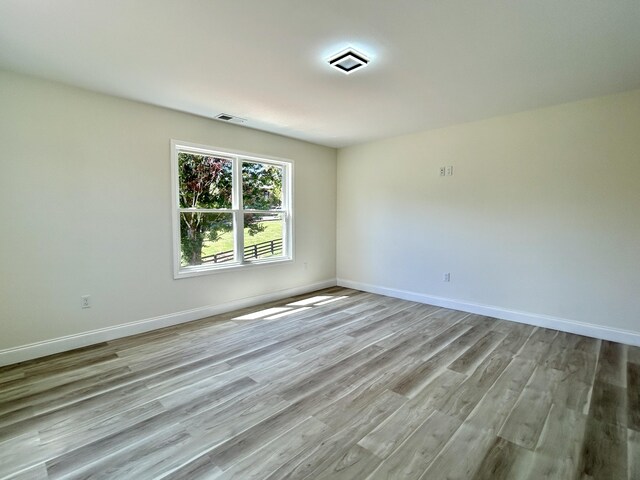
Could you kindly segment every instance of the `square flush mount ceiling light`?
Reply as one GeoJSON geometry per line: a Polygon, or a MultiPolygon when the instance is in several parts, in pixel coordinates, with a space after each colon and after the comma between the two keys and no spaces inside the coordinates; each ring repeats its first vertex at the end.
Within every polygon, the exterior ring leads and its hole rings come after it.
{"type": "Polygon", "coordinates": [[[369,59],[363,54],[351,48],[349,48],[332,56],[328,61],[329,65],[346,74],[349,74],[365,66],[369,63],[369,59]]]}

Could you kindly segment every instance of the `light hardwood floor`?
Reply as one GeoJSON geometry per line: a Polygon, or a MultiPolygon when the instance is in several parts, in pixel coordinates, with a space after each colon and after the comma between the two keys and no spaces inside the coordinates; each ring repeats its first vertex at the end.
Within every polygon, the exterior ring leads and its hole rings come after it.
{"type": "Polygon", "coordinates": [[[336,287],[327,290],[0,369],[0,478],[227,479],[547,479],[640,479],[640,349],[613,343],[336,287]]]}

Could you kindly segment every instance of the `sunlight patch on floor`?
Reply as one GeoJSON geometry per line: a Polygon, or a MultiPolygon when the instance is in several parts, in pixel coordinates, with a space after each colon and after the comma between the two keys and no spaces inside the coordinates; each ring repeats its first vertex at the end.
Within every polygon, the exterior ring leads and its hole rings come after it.
{"type": "Polygon", "coordinates": [[[288,304],[286,305],[291,306],[304,306],[314,304],[333,298],[332,296],[315,296],[288,304]]]}
{"type": "Polygon", "coordinates": [[[293,309],[287,307],[273,307],[248,314],[238,317],[234,318],[234,320],[250,320],[257,319],[261,318],[280,313],[284,311],[288,311],[293,309]]]}
{"type": "Polygon", "coordinates": [[[340,300],[348,298],[348,296],[341,296],[337,297],[334,297],[328,300],[322,301],[318,303],[314,304],[314,306],[320,306],[324,305],[340,300]]]}
{"type": "Polygon", "coordinates": [[[276,319],[296,313],[297,313],[313,308],[311,307],[300,307],[302,308],[293,309],[289,311],[287,311],[274,315],[268,316],[270,317],[265,317],[266,320],[272,320],[276,319]]]}
{"type": "Polygon", "coordinates": [[[277,319],[312,308],[312,306],[321,306],[340,300],[348,298],[348,296],[319,295],[308,298],[287,304],[285,307],[274,307],[265,309],[239,316],[234,318],[234,320],[258,320],[256,319],[273,320],[277,319]]]}

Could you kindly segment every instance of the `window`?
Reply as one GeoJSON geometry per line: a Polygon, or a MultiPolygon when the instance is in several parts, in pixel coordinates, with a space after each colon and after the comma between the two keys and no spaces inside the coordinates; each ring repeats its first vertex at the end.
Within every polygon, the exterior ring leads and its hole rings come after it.
{"type": "Polygon", "coordinates": [[[172,141],[173,222],[174,232],[174,274],[176,278],[256,265],[292,260],[291,162],[281,160],[262,158],[185,143],[172,141]]]}

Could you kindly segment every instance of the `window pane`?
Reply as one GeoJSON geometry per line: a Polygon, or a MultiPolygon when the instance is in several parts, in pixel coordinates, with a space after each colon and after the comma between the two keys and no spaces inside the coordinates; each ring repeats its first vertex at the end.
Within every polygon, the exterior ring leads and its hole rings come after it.
{"type": "Polygon", "coordinates": [[[249,162],[242,162],[242,169],[243,197],[243,208],[248,209],[266,210],[273,209],[277,209],[282,207],[282,189],[283,167],[275,165],[249,162]]]}
{"type": "Polygon", "coordinates": [[[205,264],[214,265],[234,260],[233,219],[233,213],[189,213],[181,212],[180,217],[181,251],[181,266],[192,266],[205,264]]]}
{"type": "Polygon", "coordinates": [[[244,256],[245,260],[283,256],[283,235],[284,227],[283,214],[244,214],[245,227],[244,232],[244,256]]]}
{"type": "Polygon", "coordinates": [[[179,152],[178,157],[179,191],[179,208],[205,208],[209,209],[224,208],[232,208],[232,160],[213,156],[183,152],[179,152]]]}

